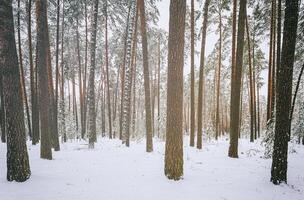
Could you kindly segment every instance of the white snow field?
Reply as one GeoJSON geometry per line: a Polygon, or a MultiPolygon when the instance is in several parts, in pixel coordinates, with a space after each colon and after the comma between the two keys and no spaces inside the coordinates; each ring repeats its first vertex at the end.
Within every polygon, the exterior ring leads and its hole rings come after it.
{"type": "Polygon", "coordinates": [[[6,182],[6,144],[0,144],[0,200],[7,200],[128,200],[304,200],[304,147],[295,145],[292,147],[297,153],[289,153],[288,184],[276,186],[269,181],[270,175],[271,159],[263,159],[263,149],[258,142],[251,144],[246,140],[241,140],[239,146],[239,159],[232,159],[227,157],[228,140],[222,139],[217,142],[204,143],[202,151],[188,147],[188,138],[184,139],[184,180],[176,181],[168,180],[164,175],[164,142],[154,140],[154,153],[145,153],[145,142],[132,142],[128,149],[117,140],[100,139],[93,150],[88,150],[85,142],[69,142],[61,145],[61,152],[53,152],[54,160],[43,160],[39,158],[39,146],[28,145],[32,175],[26,183],[6,182]]]}

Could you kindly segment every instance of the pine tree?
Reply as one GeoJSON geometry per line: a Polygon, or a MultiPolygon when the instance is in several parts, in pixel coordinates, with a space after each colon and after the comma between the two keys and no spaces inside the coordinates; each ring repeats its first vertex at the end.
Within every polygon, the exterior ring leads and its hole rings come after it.
{"type": "Polygon", "coordinates": [[[298,20],[299,4],[299,0],[291,0],[285,2],[285,15],[283,35],[283,42],[282,47],[281,60],[277,74],[276,81],[276,97],[275,111],[276,109],[275,118],[275,133],[273,155],[272,161],[271,180],[274,184],[279,184],[283,182],[287,183],[287,167],[288,145],[289,136],[290,132],[291,122],[287,113],[289,113],[291,108],[292,90],[293,71],[295,52],[296,39],[298,20]]]}
{"type": "Polygon", "coordinates": [[[240,103],[240,91],[242,75],[243,59],[244,38],[245,30],[246,7],[247,0],[240,0],[240,4],[238,22],[237,45],[235,66],[232,67],[231,84],[231,94],[230,117],[230,143],[228,155],[229,157],[236,158],[238,157],[238,137],[239,133],[240,103]]]}
{"type": "Polygon", "coordinates": [[[47,40],[48,38],[47,33],[48,35],[47,26],[48,28],[47,15],[47,2],[44,0],[37,0],[36,3],[37,32],[37,60],[36,60],[38,72],[39,97],[39,101],[41,129],[41,152],[40,157],[46,159],[52,159],[51,142],[51,131],[50,108],[49,110],[50,104],[50,100],[48,82],[48,73],[47,69],[48,61],[48,44],[47,40]]]}
{"type": "Polygon", "coordinates": [[[191,0],[191,117],[190,121],[191,125],[190,132],[190,146],[194,146],[195,134],[195,99],[194,101],[195,96],[194,87],[195,89],[194,82],[195,84],[194,65],[194,52],[195,48],[194,39],[194,31],[195,27],[194,20],[194,0],[191,0]]]}
{"type": "Polygon", "coordinates": [[[96,44],[97,26],[98,6],[98,4],[99,0],[95,0],[94,2],[93,9],[93,14],[91,34],[91,55],[90,64],[88,88],[88,118],[89,116],[88,122],[88,126],[89,144],[89,148],[94,148],[94,142],[96,142],[96,125],[95,94],[95,71],[96,65],[95,61],[96,51],[96,44]]]}
{"type": "Polygon", "coordinates": [[[204,6],[203,13],[204,11],[203,18],[202,35],[201,48],[200,65],[199,82],[198,101],[198,105],[197,118],[198,122],[197,137],[197,148],[200,149],[202,148],[202,131],[203,111],[202,113],[203,107],[203,94],[204,82],[205,58],[206,34],[207,35],[208,16],[208,12],[209,8],[210,0],[206,0],[204,6]]]}
{"type": "Polygon", "coordinates": [[[26,144],[26,140],[24,118],[21,90],[18,61],[16,45],[15,41],[13,13],[12,4],[12,0],[4,0],[0,2],[0,60],[1,72],[4,96],[4,106],[6,115],[7,137],[7,180],[10,181],[24,182],[29,178],[31,174],[26,144]]]}
{"type": "Polygon", "coordinates": [[[185,17],[186,9],[186,0],[171,0],[170,3],[169,37],[168,46],[168,68],[167,91],[167,114],[166,137],[165,160],[165,175],[170,179],[179,180],[183,175],[183,74],[184,52],[185,17]]]}

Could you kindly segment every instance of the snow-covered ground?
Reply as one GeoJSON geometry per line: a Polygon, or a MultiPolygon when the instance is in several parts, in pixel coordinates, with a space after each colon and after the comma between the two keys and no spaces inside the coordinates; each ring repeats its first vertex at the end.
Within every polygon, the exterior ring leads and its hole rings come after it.
{"type": "Polygon", "coordinates": [[[117,140],[100,139],[93,150],[89,150],[84,142],[71,142],[61,145],[61,151],[53,153],[54,160],[50,161],[39,159],[39,146],[28,145],[32,175],[26,183],[6,182],[6,144],[0,144],[0,200],[7,200],[101,200],[184,200],[245,200],[304,200],[304,146],[293,146],[297,153],[289,154],[288,185],[275,186],[269,181],[270,175],[271,160],[263,159],[263,149],[258,142],[251,144],[246,140],[240,140],[240,159],[231,159],[227,157],[228,140],[223,139],[217,142],[207,142],[201,151],[188,147],[188,138],[185,138],[184,159],[184,178],[180,181],[170,181],[163,174],[164,158],[164,142],[154,141],[154,153],[145,153],[145,142],[132,142],[130,148],[126,148],[117,140]]]}

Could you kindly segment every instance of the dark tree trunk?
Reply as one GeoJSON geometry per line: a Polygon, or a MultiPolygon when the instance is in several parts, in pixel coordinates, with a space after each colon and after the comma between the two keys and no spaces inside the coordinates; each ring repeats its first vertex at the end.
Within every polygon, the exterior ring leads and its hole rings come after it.
{"type": "Polygon", "coordinates": [[[47,2],[43,0],[37,0],[36,3],[37,28],[37,57],[36,55],[37,61],[37,66],[39,77],[38,76],[39,94],[40,113],[41,131],[41,152],[40,157],[46,159],[52,159],[51,142],[51,133],[50,114],[49,110],[50,104],[50,99],[48,83],[48,73],[47,69],[48,63],[48,44],[47,40],[48,38],[47,33],[48,35],[47,26],[48,28],[47,17],[47,2]]]}
{"type": "Polygon", "coordinates": [[[205,55],[206,37],[207,33],[208,17],[208,12],[209,8],[210,0],[206,0],[204,6],[203,22],[202,31],[201,51],[200,62],[200,67],[199,82],[198,101],[198,105],[197,118],[198,122],[197,137],[197,148],[200,149],[202,148],[202,131],[203,125],[202,127],[203,117],[203,96],[204,90],[203,92],[204,84],[204,75],[205,55]]]}
{"type": "Polygon", "coordinates": [[[7,137],[7,180],[10,181],[24,182],[29,178],[31,174],[26,144],[26,139],[22,98],[22,93],[20,85],[20,80],[16,45],[15,41],[13,13],[12,4],[12,0],[4,0],[0,2],[0,66],[1,74],[3,77],[4,106],[6,115],[7,137]]]}
{"type": "Polygon", "coordinates": [[[17,5],[18,3],[17,21],[18,40],[18,44],[19,62],[19,69],[20,79],[22,94],[23,99],[26,113],[27,117],[27,121],[29,134],[30,139],[32,139],[31,123],[30,118],[29,110],[28,101],[25,84],[25,80],[23,63],[21,41],[20,21],[20,0],[18,0],[17,5]]]}
{"type": "Polygon", "coordinates": [[[91,53],[89,77],[88,90],[88,118],[89,116],[88,123],[88,128],[89,144],[89,148],[94,148],[94,144],[96,137],[96,122],[95,101],[95,68],[96,62],[95,64],[96,46],[97,25],[98,7],[98,0],[94,0],[93,11],[93,17],[91,33],[91,45],[90,49],[91,53]]]}
{"type": "Polygon", "coordinates": [[[3,75],[1,71],[0,73],[0,118],[1,134],[1,142],[4,143],[6,142],[6,130],[5,115],[4,100],[3,83],[3,75]]]}
{"type": "Polygon", "coordinates": [[[194,97],[195,99],[195,94],[194,90],[195,86],[194,63],[194,55],[195,51],[194,40],[194,30],[195,26],[194,19],[194,0],[191,0],[191,117],[190,121],[191,125],[190,130],[190,146],[194,147],[195,135],[195,102],[194,97]]]}
{"type": "Polygon", "coordinates": [[[60,0],[57,0],[57,17],[56,22],[57,20],[56,29],[56,62],[55,77],[56,75],[55,82],[55,88],[54,113],[54,120],[55,130],[57,133],[58,134],[54,133],[54,142],[55,150],[59,150],[59,144],[58,125],[58,105],[59,87],[59,33],[60,15],[60,0]],[[58,138],[55,138],[56,137],[58,138]]]}
{"type": "Polygon", "coordinates": [[[283,41],[281,58],[281,62],[278,69],[276,80],[276,102],[275,131],[274,146],[272,164],[271,177],[271,181],[275,184],[279,184],[283,182],[287,183],[287,166],[288,144],[291,123],[289,115],[285,114],[290,112],[292,95],[292,89],[293,71],[295,50],[298,19],[299,4],[299,0],[292,0],[286,1],[285,8],[285,16],[283,36],[283,41]]]}
{"type": "Polygon", "coordinates": [[[85,138],[87,121],[87,60],[88,54],[87,56],[88,46],[88,35],[87,18],[87,0],[85,0],[85,10],[84,8],[85,16],[85,63],[84,67],[83,84],[83,89],[82,93],[83,97],[83,117],[81,135],[82,139],[84,139],[85,138]]]}
{"type": "Polygon", "coordinates": [[[152,152],[153,150],[153,138],[151,118],[150,92],[149,73],[148,52],[148,46],[147,39],[146,26],[145,5],[144,0],[138,0],[138,3],[140,15],[141,22],[140,20],[141,28],[142,41],[143,61],[144,80],[145,98],[145,102],[146,122],[146,151],[148,152],[152,152]]]}
{"type": "Polygon", "coordinates": [[[179,180],[183,175],[183,78],[184,56],[184,45],[185,23],[186,4],[186,0],[171,0],[170,3],[169,37],[168,46],[168,58],[167,101],[167,112],[166,135],[165,162],[165,167],[164,171],[166,176],[170,179],[179,180]]]}
{"type": "Polygon", "coordinates": [[[239,131],[240,103],[240,91],[242,75],[243,59],[244,38],[245,28],[246,9],[246,5],[247,1],[245,0],[240,0],[240,4],[238,22],[237,46],[236,55],[236,65],[232,67],[231,90],[231,105],[230,112],[230,143],[228,155],[229,157],[236,158],[238,157],[238,135],[239,131]]]}

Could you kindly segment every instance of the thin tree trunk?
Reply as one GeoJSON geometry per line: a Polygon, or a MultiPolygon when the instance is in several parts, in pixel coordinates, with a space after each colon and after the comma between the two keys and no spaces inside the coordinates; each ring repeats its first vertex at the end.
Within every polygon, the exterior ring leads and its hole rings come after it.
{"type": "Polygon", "coordinates": [[[191,125],[190,132],[190,146],[194,147],[195,135],[195,102],[194,97],[195,99],[195,90],[194,92],[195,85],[194,64],[194,55],[195,51],[194,36],[194,30],[195,26],[194,21],[194,0],[191,0],[191,117],[190,121],[191,125]]]}
{"type": "MultiPolygon", "coordinates": [[[[57,138],[59,137],[58,134],[58,105],[59,87],[59,34],[60,16],[60,0],[57,0],[57,17],[56,40],[56,71],[55,90],[54,115],[54,121],[56,129],[55,130],[57,133],[57,138]]],[[[58,140],[58,145],[59,143],[59,138],[58,140]]],[[[59,150],[58,148],[57,150],[59,150]]]]}
{"type": "Polygon", "coordinates": [[[110,92],[110,83],[109,79],[108,60],[108,21],[107,4],[107,0],[106,1],[106,6],[105,19],[106,17],[105,24],[105,36],[106,60],[106,69],[107,89],[107,97],[108,111],[109,129],[109,138],[112,139],[112,122],[111,109],[110,92]]]}
{"type": "Polygon", "coordinates": [[[202,127],[203,117],[203,98],[204,90],[203,92],[204,84],[204,78],[205,52],[206,40],[208,21],[208,12],[209,8],[210,0],[206,0],[204,4],[204,6],[203,13],[204,11],[203,18],[202,35],[201,48],[200,65],[199,84],[198,99],[197,118],[198,122],[197,133],[197,148],[200,149],[202,148],[202,131],[203,125],[202,127]]]}
{"type": "Polygon", "coordinates": [[[87,17],[88,19],[87,12],[87,0],[85,0],[85,61],[84,70],[83,87],[83,92],[82,90],[83,98],[83,128],[81,134],[83,140],[84,138],[86,133],[87,117],[87,62],[88,54],[87,56],[88,46],[88,28],[87,17]]]}
{"type": "Polygon", "coordinates": [[[147,36],[146,29],[146,22],[145,5],[144,0],[138,0],[139,11],[140,15],[141,32],[143,57],[143,65],[144,71],[143,69],[144,78],[145,98],[145,102],[146,122],[146,151],[148,152],[152,152],[153,150],[153,138],[151,119],[151,113],[150,96],[150,92],[149,73],[148,52],[147,36]]]}
{"type": "Polygon", "coordinates": [[[3,80],[3,75],[4,74],[0,73],[0,118],[1,134],[1,142],[4,143],[6,142],[6,127],[5,112],[4,101],[3,80]]]}

